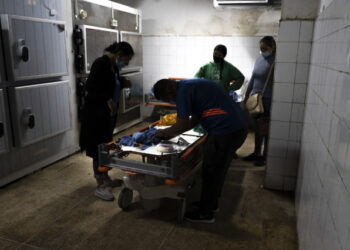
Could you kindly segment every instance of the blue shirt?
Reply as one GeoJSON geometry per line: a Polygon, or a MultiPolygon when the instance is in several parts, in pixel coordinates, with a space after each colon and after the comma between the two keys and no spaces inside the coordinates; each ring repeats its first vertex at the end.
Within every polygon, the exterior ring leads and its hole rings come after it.
{"type": "Polygon", "coordinates": [[[245,120],[243,112],[239,106],[233,101],[225,91],[225,90],[213,82],[205,79],[191,79],[179,81],[176,99],[177,115],[178,118],[187,118],[190,116],[196,117],[200,122],[203,127],[209,134],[218,135],[223,135],[231,133],[245,127],[245,120]]]}
{"type": "Polygon", "coordinates": [[[120,96],[120,84],[119,80],[118,73],[115,73],[115,85],[116,83],[115,89],[113,95],[113,101],[117,104],[119,102],[120,96]]]}

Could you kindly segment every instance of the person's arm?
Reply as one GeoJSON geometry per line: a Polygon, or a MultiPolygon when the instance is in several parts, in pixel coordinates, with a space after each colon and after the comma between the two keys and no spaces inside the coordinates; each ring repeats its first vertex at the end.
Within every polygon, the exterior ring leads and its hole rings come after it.
{"type": "Polygon", "coordinates": [[[113,97],[113,93],[109,90],[108,81],[110,79],[106,78],[110,75],[110,67],[102,58],[98,58],[100,59],[95,60],[91,68],[89,76],[87,80],[86,85],[87,90],[90,99],[95,101],[98,102],[106,102],[111,98],[113,97]]]}
{"type": "Polygon", "coordinates": [[[195,74],[195,77],[198,78],[204,78],[205,77],[206,65],[205,65],[201,67],[200,67],[199,71],[195,74]]]}
{"type": "Polygon", "coordinates": [[[166,139],[172,138],[194,127],[196,123],[194,120],[195,119],[185,118],[178,118],[175,124],[168,128],[164,129],[157,130],[155,133],[155,136],[159,138],[166,139]]]}
{"type": "Polygon", "coordinates": [[[240,89],[243,84],[245,78],[243,74],[235,67],[232,65],[230,66],[232,66],[230,70],[230,75],[231,81],[234,80],[234,83],[229,86],[229,90],[233,90],[234,91],[240,89]]]}

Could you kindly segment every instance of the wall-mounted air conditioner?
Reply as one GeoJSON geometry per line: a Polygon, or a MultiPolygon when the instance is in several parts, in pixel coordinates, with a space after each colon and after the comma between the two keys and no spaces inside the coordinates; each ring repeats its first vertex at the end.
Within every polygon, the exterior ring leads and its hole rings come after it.
{"type": "Polygon", "coordinates": [[[270,0],[213,0],[213,3],[214,7],[227,7],[241,5],[252,5],[269,4],[270,0]]]}

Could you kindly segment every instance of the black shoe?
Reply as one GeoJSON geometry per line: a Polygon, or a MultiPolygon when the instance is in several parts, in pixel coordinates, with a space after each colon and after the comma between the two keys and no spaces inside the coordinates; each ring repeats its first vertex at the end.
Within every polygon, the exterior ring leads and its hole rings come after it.
{"type": "MultiPolygon", "coordinates": [[[[199,201],[195,201],[197,202],[193,202],[192,205],[198,209],[202,208],[201,207],[201,202],[199,201]]],[[[219,207],[217,205],[216,208],[211,211],[215,213],[216,213],[220,211],[219,207]]]]}
{"type": "Polygon", "coordinates": [[[257,161],[262,160],[263,156],[259,156],[254,153],[251,154],[243,158],[244,161],[257,161]]]}
{"type": "Polygon", "coordinates": [[[198,222],[209,223],[213,223],[215,222],[215,218],[212,212],[206,213],[200,210],[198,210],[191,212],[187,212],[184,217],[187,220],[191,222],[198,222]]]}
{"type": "Polygon", "coordinates": [[[254,165],[257,166],[262,166],[266,165],[266,161],[265,160],[262,160],[254,162],[254,165]]]}

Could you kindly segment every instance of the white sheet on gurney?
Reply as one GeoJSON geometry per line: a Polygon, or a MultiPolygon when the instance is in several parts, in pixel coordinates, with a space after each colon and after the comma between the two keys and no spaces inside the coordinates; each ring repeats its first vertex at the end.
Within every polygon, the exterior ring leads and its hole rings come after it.
{"type": "MultiPolygon", "coordinates": [[[[151,146],[144,150],[139,149],[141,148],[130,146],[124,146],[124,145],[120,148],[124,151],[131,152],[136,152],[144,154],[153,155],[161,155],[170,154],[183,151],[184,150],[200,139],[203,135],[202,133],[195,132],[192,128],[191,130],[185,132],[177,136],[170,139],[168,140],[177,143],[180,137],[187,141],[189,143],[191,143],[187,146],[184,146],[174,145],[175,151],[173,152],[167,153],[161,152],[157,150],[157,145],[155,145],[151,146]]],[[[164,129],[167,127],[163,126],[165,127],[158,127],[158,129],[164,129]]]]}

